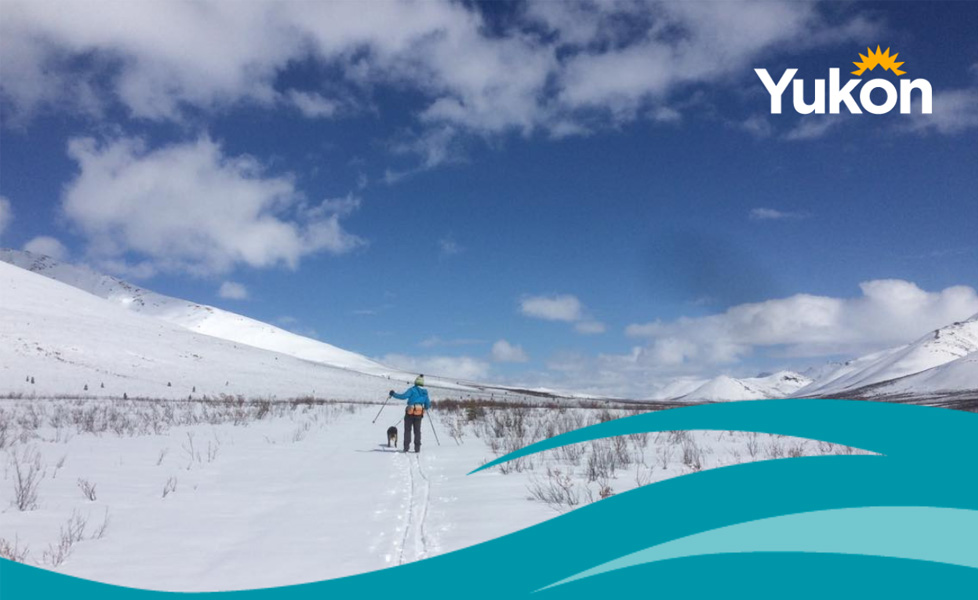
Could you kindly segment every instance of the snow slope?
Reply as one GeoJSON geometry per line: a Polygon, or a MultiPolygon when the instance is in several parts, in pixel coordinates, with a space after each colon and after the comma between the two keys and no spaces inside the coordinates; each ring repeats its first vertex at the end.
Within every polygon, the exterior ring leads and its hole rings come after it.
{"type": "Polygon", "coordinates": [[[45,395],[78,394],[178,398],[242,394],[248,397],[299,396],[313,395],[342,399],[371,400],[383,399],[392,383],[385,377],[373,376],[252,347],[198,333],[166,321],[135,312],[68,285],[0,261],[0,392],[45,395]]]}
{"type": "Polygon", "coordinates": [[[681,397],[681,401],[723,401],[774,398],[784,398],[792,395],[800,389],[812,381],[806,377],[790,371],[781,371],[768,376],[738,379],[723,375],[710,380],[681,397]]]}
{"type": "MultiPolygon", "coordinates": [[[[857,389],[929,371],[978,351],[978,314],[965,321],[955,323],[934,331],[907,345],[871,354],[848,362],[798,391],[798,395],[813,396],[845,393],[857,389]]],[[[978,389],[973,379],[960,376],[958,367],[940,371],[935,371],[926,377],[928,389],[978,389]],[[957,384],[962,382],[967,386],[962,388],[957,384]],[[941,381],[944,376],[948,377],[947,381],[941,381]]]]}
{"type": "Polygon", "coordinates": [[[870,387],[867,393],[874,396],[884,396],[901,394],[920,395],[929,395],[945,393],[951,393],[978,389],[978,352],[974,352],[949,362],[915,374],[889,381],[870,387]]]}
{"type": "Polygon", "coordinates": [[[314,339],[307,338],[256,320],[213,307],[162,295],[139,287],[116,278],[98,273],[86,267],[62,263],[49,257],[28,252],[0,249],[0,260],[66,284],[108,300],[131,311],[155,317],[196,332],[304,359],[371,374],[384,376],[397,372],[363,356],[314,339]]]}

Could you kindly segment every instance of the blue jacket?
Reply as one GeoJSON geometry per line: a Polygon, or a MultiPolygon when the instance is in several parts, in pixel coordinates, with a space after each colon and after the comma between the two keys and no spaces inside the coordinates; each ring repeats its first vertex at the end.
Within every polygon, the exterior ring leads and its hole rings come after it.
{"type": "Polygon", "coordinates": [[[394,392],[393,397],[404,400],[407,400],[407,405],[419,404],[423,405],[426,411],[430,408],[430,401],[428,395],[427,390],[419,386],[413,386],[401,394],[394,392]]]}

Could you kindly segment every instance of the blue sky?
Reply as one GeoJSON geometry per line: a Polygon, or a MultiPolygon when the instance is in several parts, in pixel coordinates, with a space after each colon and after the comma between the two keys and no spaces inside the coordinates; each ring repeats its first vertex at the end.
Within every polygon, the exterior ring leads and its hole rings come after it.
{"type": "Polygon", "coordinates": [[[210,3],[138,3],[105,20],[94,3],[5,2],[0,30],[0,245],[43,251],[136,281],[155,291],[227,308],[406,368],[473,378],[642,396],[672,379],[803,367],[908,341],[933,328],[978,312],[978,139],[978,6],[962,2],[837,3],[757,2],[479,4],[375,2],[358,11],[352,3],[210,3]],[[768,95],[753,70],[796,68],[808,84],[838,66],[846,79],[859,53],[878,44],[899,53],[907,78],[926,78],[934,86],[934,114],[797,115],[787,93],[785,114],[770,115],[768,95]]]}

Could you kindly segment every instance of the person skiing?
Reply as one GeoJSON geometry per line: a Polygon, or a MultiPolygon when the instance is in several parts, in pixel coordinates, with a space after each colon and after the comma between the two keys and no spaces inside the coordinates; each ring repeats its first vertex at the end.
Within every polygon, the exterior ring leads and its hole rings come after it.
{"type": "Polygon", "coordinates": [[[408,452],[412,441],[412,429],[414,441],[414,449],[416,453],[420,452],[421,442],[421,423],[424,415],[424,411],[430,408],[430,401],[427,391],[424,387],[424,375],[420,374],[415,380],[414,385],[401,394],[396,393],[393,389],[389,391],[389,396],[407,401],[407,405],[405,410],[403,443],[404,453],[408,452]]]}

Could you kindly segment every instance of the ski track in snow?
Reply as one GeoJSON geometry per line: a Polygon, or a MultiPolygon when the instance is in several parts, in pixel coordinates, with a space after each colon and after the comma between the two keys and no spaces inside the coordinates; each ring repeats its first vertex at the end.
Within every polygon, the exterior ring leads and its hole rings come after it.
{"type": "Polygon", "coordinates": [[[420,456],[405,456],[406,460],[407,483],[405,487],[405,492],[408,496],[407,519],[398,554],[398,565],[422,559],[428,557],[430,544],[426,525],[430,503],[430,495],[431,481],[423,469],[420,456]],[[413,556],[405,554],[409,549],[413,552],[413,556]]]}

